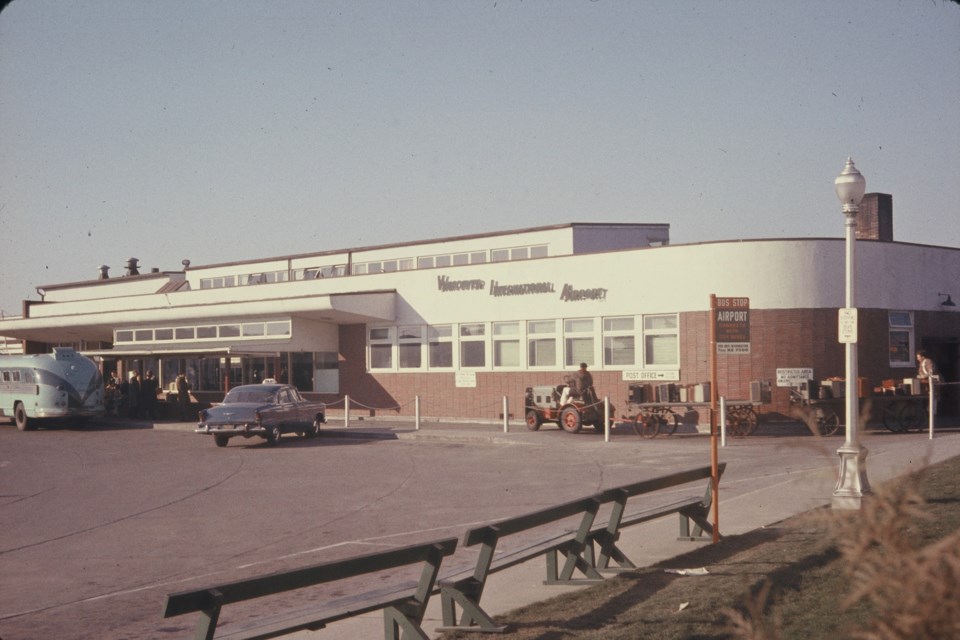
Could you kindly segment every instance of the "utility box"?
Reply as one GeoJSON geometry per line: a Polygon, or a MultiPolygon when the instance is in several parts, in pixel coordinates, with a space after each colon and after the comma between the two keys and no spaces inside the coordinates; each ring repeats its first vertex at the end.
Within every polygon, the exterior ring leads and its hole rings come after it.
{"type": "Polygon", "coordinates": [[[772,384],[772,380],[757,380],[750,383],[750,399],[751,403],[769,404],[772,400],[772,393],[771,388],[772,384]]]}

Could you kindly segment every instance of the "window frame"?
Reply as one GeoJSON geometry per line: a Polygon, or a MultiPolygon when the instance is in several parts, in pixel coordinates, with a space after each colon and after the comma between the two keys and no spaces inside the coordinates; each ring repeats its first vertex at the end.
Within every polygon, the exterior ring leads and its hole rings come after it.
{"type": "Polygon", "coordinates": [[[367,371],[391,371],[396,369],[395,364],[396,360],[394,352],[395,340],[396,332],[394,327],[367,327],[367,371]],[[374,352],[383,353],[386,346],[387,360],[386,366],[374,366],[375,361],[374,352]],[[374,337],[374,332],[385,332],[385,337],[374,337]]]}
{"type": "Polygon", "coordinates": [[[457,331],[458,339],[458,347],[457,351],[459,358],[457,365],[461,369],[467,369],[478,370],[488,368],[489,355],[487,346],[488,344],[488,336],[487,323],[483,322],[473,322],[469,323],[459,323],[457,331]],[[478,342],[481,346],[482,363],[478,364],[469,364],[465,363],[465,347],[473,347],[478,342]],[[468,327],[478,327],[481,333],[475,334],[465,334],[464,331],[468,327]]]}
{"type": "Polygon", "coordinates": [[[641,320],[642,334],[642,368],[647,369],[678,369],[680,362],[680,345],[679,314],[674,313],[666,314],[651,314],[643,315],[641,320]],[[651,359],[655,350],[650,348],[648,339],[661,336],[673,336],[675,340],[673,358],[674,362],[653,362],[651,359]],[[674,327],[648,328],[648,321],[662,318],[674,318],[674,327]]]}
{"type": "Polygon", "coordinates": [[[506,369],[513,370],[519,370],[526,366],[525,350],[521,347],[524,343],[521,321],[492,322],[491,334],[492,344],[492,368],[502,370],[506,369]],[[500,354],[500,345],[514,345],[516,364],[503,364],[498,362],[500,354]],[[508,332],[501,333],[504,329],[508,332]]]}
{"type": "MultiPolygon", "coordinates": [[[[637,365],[636,316],[610,316],[601,318],[601,343],[603,368],[632,368],[637,365]],[[630,351],[630,362],[614,362],[614,349],[608,345],[613,342],[626,339],[631,342],[630,351]],[[629,320],[629,327],[615,327],[614,324],[621,324],[629,320]]],[[[624,350],[617,350],[618,354],[624,350]]]]}
{"type": "Polygon", "coordinates": [[[588,317],[586,318],[563,318],[563,361],[565,367],[577,367],[581,361],[591,367],[595,366],[597,361],[597,317],[588,317]],[[583,355],[583,348],[574,348],[574,343],[589,341],[589,355],[583,355]],[[585,325],[589,322],[589,328],[577,328],[577,325],[585,325]]]}
{"type": "Polygon", "coordinates": [[[915,336],[915,321],[913,311],[888,310],[888,363],[891,368],[915,368],[915,355],[916,351],[915,336]],[[895,347],[893,340],[894,334],[906,334],[906,340],[905,360],[895,360],[895,354],[903,350],[895,347]],[[907,323],[895,323],[895,316],[904,317],[907,323]]]}

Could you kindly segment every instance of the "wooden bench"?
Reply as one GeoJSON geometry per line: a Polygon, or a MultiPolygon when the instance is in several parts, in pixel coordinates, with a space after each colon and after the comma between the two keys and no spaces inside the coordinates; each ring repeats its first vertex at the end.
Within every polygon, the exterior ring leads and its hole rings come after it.
{"type": "Polygon", "coordinates": [[[165,618],[196,612],[202,613],[194,635],[195,640],[210,640],[214,637],[222,607],[226,605],[376,572],[422,564],[419,581],[413,581],[328,602],[318,608],[300,609],[291,614],[273,616],[217,637],[249,640],[274,637],[299,631],[323,629],[328,623],[380,609],[384,610],[384,632],[386,640],[399,640],[402,631],[404,637],[428,638],[421,626],[429,598],[435,587],[442,559],[454,553],[458,543],[454,537],[431,542],[314,565],[307,567],[199,589],[171,594],[166,597],[163,614],[165,618]]]}
{"type": "Polygon", "coordinates": [[[616,545],[622,528],[674,513],[680,514],[681,539],[699,539],[705,530],[712,537],[712,527],[708,521],[711,490],[708,482],[707,497],[693,496],[626,514],[626,505],[629,498],[712,477],[709,467],[680,472],[607,490],[595,495],[468,530],[463,539],[463,547],[480,545],[476,566],[472,571],[444,577],[439,581],[443,624],[439,631],[466,630],[500,633],[506,629],[482,609],[480,601],[489,575],[542,555],[546,556],[546,584],[575,584],[599,582],[604,579],[601,571],[627,570],[636,567],[616,545]],[[521,547],[497,554],[497,545],[502,538],[580,515],[580,523],[576,529],[565,527],[521,547]],[[613,503],[609,519],[604,524],[594,524],[600,506],[613,503]],[[615,561],[620,567],[609,569],[610,560],[615,561]],[[696,523],[692,535],[690,521],[696,523]]]}
{"type": "MultiPolygon", "coordinates": [[[[608,522],[591,529],[588,541],[587,559],[600,571],[630,570],[637,568],[616,545],[623,528],[655,519],[673,513],[679,513],[680,527],[678,540],[712,540],[713,526],[708,520],[712,503],[712,487],[709,481],[703,497],[689,496],[667,503],[648,507],[626,514],[628,498],[646,494],[712,477],[712,467],[705,467],[676,473],[608,490],[602,494],[602,500],[614,502],[608,522]],[[609,564],[612,559],[620,568],[610,568],[609,564]],[[599,551],[594,553],[594,547],[598,547],[599,551]]],[[[718,465],[718,479],[726,469],[726,462],[718,465]]]]}

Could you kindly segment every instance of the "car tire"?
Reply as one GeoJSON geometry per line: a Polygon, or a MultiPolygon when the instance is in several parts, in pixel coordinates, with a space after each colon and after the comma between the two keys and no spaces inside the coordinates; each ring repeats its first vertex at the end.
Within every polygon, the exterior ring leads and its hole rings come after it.
{"type": "Polygon", "coordinates": [[[215,435],[214,440],[217,447],[226,447],[229,441],[228,437],[220,435],[215,435]]]}
{"type": "Polygon", "coordinates": [[[274,445],[278,444],[282,436],[282,431],[280,425],[275,425],[268,431],[267,436],[267,441],[270,445],[274,445]]]}

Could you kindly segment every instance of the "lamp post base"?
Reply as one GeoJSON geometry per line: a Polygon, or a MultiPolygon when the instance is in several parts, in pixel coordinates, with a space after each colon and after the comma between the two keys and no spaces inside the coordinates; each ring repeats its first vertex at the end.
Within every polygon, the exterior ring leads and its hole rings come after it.
{"type": "Polygon", "coordinates": [[[840,458],[840,473],[837,486],[833,494],[832,509],[860,509],[864,496],[871,493],[869,482],[867,478],[865,461],[867,454],[867,449],[859,445],[845,444],[837,451],[840,458]]]}

